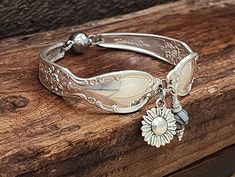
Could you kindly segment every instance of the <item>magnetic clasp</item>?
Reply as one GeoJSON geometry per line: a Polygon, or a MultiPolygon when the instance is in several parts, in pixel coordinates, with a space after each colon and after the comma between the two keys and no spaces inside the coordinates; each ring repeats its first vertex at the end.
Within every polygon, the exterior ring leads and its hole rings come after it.
{"type": "Polygon", "coordinates": [[[91,41],[89,37],[84,33],[83,33],[75,32],[77,33],[73,33],[69,38],[69,41],[73,41],[74,45],[73,44],[72,51],[73,51],[78,54],[81,54],[87,51],[88,47],[91,45],[91,41]]]}

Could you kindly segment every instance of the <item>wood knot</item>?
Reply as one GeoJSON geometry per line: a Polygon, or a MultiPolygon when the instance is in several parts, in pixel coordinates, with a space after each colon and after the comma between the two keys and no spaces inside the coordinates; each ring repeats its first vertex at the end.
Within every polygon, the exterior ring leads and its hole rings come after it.
{"type": "Polygon", "coordinates": [[[23,108],[27,106],[29,102],[29,99],[26,98],[20,95],[21,96],[8,96],[0,99],[0,113],[9,112],[13,112],[17,109],[19,108],[23,108]]]}
{"type": "Polygon", "coordinates": [[[214,93],[218,90],[217,86],[213,85],[214,86],[209,86],[207,89],[209,93],[214,93]]]}

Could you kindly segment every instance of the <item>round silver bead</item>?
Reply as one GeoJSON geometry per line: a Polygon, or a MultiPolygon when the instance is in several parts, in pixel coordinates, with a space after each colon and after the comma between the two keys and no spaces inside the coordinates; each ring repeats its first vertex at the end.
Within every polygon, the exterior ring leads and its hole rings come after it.
{"type": "Polygon", "coordinates": [[[91,44],[91,41],[89,37],[84,33],[80,33],[76,32],[78,33],[73,33],[69,38],[69,40],[73,42],[74,44],[72,48],[72,50],[76,53],[80,54],[86,52],[86,51],[91,44]]]}
{"type": "Polygon", "coordinates": [[[166,120],[162,117],[159,117],[155,118],[152,122],[152,130],[156,135],[160,135],[164,134],[167,130],[167,124],[166,120]]]}

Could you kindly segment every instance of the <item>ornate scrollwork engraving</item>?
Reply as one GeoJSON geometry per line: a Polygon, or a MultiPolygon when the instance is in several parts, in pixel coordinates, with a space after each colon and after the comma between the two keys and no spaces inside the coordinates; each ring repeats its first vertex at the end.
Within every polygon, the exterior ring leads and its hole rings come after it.
{"type": "Polygon", "coordinates": [[[175,41],[163,40],[162,40],[164,43],[165,44],[160,47],[164,52],[162,55],[164,57],[168,60],[171,61],[169,62],[175,65],[185,57],[188,55],[188,51],[185,48],[181,43],[175,41]]]}
{"type": "MultiPolygon", "coordinates": [[[[41,81],[46,88],[56,94],[62,96],[75,97],[79,97],[105,110],[122,113],[134,112],[144,106],[149,99],[157,94],[160,81],[160,79],[154,78],[152,75],[142,71],[129,70],[109,73],[89,78],[81,78],[76,76],[67,69],[55,63],[58,60],[64,57],[66,51],[73,47],[71,46],[65,50],[65,43],[59,42],[44,49],[41,53],[40,67],[39,76],[41,81]]],[[[108,33],[104,34],[95,35],[98,40],[96,41],[86,35],[82,35],[89,41],[89,45],[95,45],[109,48],[114,48],[128,50],[138,52],[159,58],[171,64],[176,64],[191,52],[190,48],[185,44],[183,42],[162,36],[147,34],[123,33],[108,33]]],[[[172,80],[176,81],[179,80],[179,75],[178,70],[174,70],[167,80],[172,80]]],[[[73,41],[72,45],[80,46],[80,42],[73,41]]]]}

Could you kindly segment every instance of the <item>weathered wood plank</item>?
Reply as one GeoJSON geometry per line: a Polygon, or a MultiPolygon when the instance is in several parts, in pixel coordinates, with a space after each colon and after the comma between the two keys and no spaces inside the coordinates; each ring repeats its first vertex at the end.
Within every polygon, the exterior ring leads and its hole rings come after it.
{"type": "MultiPolygon", "coordinates": [[[[5,176],[97,176],[160,176],[165,175],[230,145],[235,143],[235,27],[235,4],[233,0],[225,0],[221,1],[182,1],[156,7],[121,17],[100,21],[92,22],[81,26],[8,39],[0,41],[0,81],[1,85],[0,96],[0,175],[5,176]],[[52,94],[41,86],[38,80],[38,54],[41,48],[54,41],[64,41],[72,31],[84,31],[88,33],[116,31],[154,33],[178,38],[186,42],[196,51],[200,54],[194,87],[189,96],[182,98],[182,102],[190,115],[191,119],[184,138],[181,142],[174,141],[168,146],[158,149],[147,146],[140,135],[140,120],[144,112],[154,105],[154,101],[135,114],[121,115],[103,113],[80,100],[76,100],[77,104],[71,101],[66,101],[52,94]]],[[[83,56],[69,56],[61,62],[73,71],[83,77],[92,76],[110,71],[129,69],[143,70],[161,77],[165,76],[171,66],[142,55],[126,52],[92,49],[83,56]]]]}
{"type": "Polygon", "coordinates": [[[96,1],[88,0],[69,0],[45,1],[23,0],[2,0],[0,4],[0,39],[12,36],[27,34],[35,32],[50,30],[55,29],[62,27],[74,25],[80,25],[86,22],[132,12],[147,8],[155,5],[172,1],[176,0],[135,0],[131,1],[121,0],[94,0],[96,1]]]}
{"type": "Polygon", "coordinates": [[[185,168],[183,168],[172,174],[165,176],[168,177],[224,177],[228,176],[232,177],[235,171],[235,145],[232,145],[218,152],[195,163],[185,168]]]}

